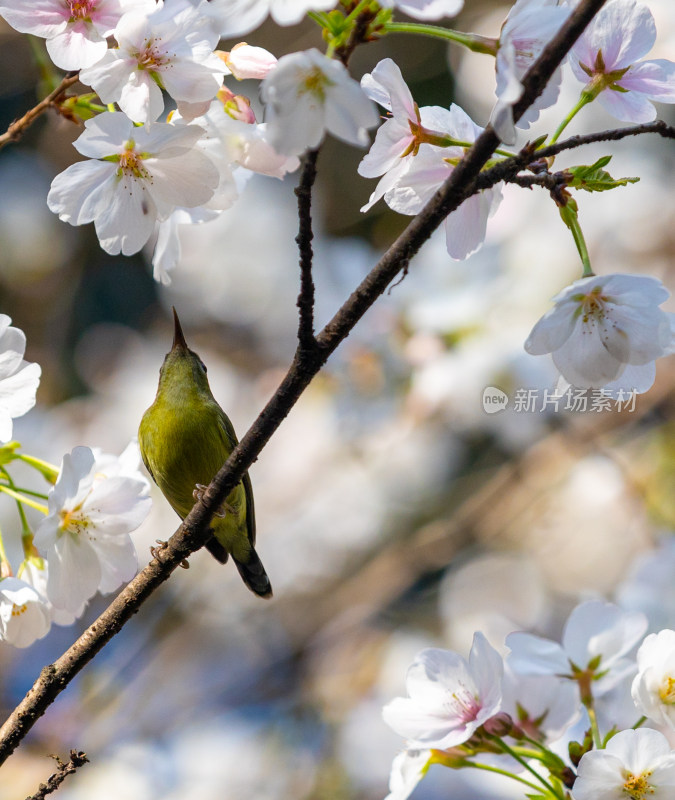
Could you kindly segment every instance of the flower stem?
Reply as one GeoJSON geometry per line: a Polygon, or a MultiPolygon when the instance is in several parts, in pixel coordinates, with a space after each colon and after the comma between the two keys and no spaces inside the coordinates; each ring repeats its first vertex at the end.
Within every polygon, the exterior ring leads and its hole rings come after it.
{"type": "Polygon", "coordinates": [[[521,783],[540,793],[540,786],[522,777],[503,769],[479,762],[467,761],[466,766],[503,775],[521,783]]]}
{"type": "Polygon", "coordinates": [[[1,483],[0,484],[0,491],[12,497],[19,502],[34,508],[42,513],[46,515],[49,513],[47,506],[38,503],[13,490],[9,487],[1,483]]]}
{"type": "Polygon", "coordinates": [[[559,212],[566,225],[570,230],[572,234],[583,265],[583,271],[582,278],[592,277],[594,273],[591,266],[590,258],[584,236],[579,223],[577,210],[575,202],[571,200],[564,206],[559,207],[559,212]]]}
{"type": "MultiPolygon", "coordinates": [[[[28,523],[22,503],[17,500],[17,508],[20,518],[22,526],[22,543],[25,557],[33,553],[34,549],[32,538],[32,531],[28,523]]],[[[16,486],[10,475],[4,467],[1,471],[11,488],[16,492],[16,486]]]]}
{"type": "Polygon", "coordinates": [[[589,718],[594,746],[597,749],[602,749],[603,745],[598,723],[597,716],[592,700],[588,703],[585,703],[586,708],[589,718]]]}
{"type": "Polygon", "coordinates": [[[406,33],[419,34],[439,38],[462,45],[472,51],[496,56],[498,48],[498,40],[493,38],[470,33],[466,33],[437,26],[408,22],[387,22],[383,27],[387,33],[406,33]]]}
{"type": "Polygon", "coordinates": [[[506,753],[516,760],[528,771],[550,792],[552,796],[564,800],[559,791],[548,781],[535,770],[516,750],[512,748],[498,736],[490,736],[491,739],[506,753]]]}
{"type": "Polygon", "coordinates": [[[550,141],[547,143],[542,143],[542,146],[549,146],[555,144],[560,136],[567,126],[581,109],[586,105],[591,102],[593,98],[592,95],[586,92],[582,92],[578,101],[568,114],[559,125],[550,141]]]}
{"type": "Polygon", "coordinates": [[[645,716],[641,716],[639,720],[632,726],[633,730],[635,730],[639,728],[647,721],[647,717],[645,716]]]}

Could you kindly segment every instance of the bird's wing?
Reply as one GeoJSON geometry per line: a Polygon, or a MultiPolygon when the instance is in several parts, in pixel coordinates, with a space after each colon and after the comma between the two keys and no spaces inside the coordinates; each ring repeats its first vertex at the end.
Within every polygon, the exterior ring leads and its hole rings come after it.
{"type": "MultiPolygon", "coordinates": [[[[252,486],[249,474],[246,472],[241,480],[244,487],[247,511],[246,518],[248,538],[252,545],[255,545],[256,537],[256,533],[255,512],[252,486]]],[[[238,444],[238,440],[233,425],[225,413],[218,407],[220,411],[219,419],[221,424],[221,431],[228,445],[227,450],[229,455],[234,448],[238,444]]]]}
{"type": "Polygon", "coordinates": [[[245,492],[247,512],[246,518],[249,542],[250,541],[253,546],[256,540],[256,530],[255,513],[252,486],[249,474],[246,472],[243,477],[242,482],[245,492]]]}

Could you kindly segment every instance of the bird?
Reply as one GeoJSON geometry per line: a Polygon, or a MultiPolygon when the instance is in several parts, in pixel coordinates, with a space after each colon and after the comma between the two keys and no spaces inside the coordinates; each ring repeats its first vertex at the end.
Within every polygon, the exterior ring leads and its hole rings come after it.
{"type": "MultiPolygon", "coordinates": [[[[233,424],[213,396],[208,381],[206,367],[200,357],[187,345],[175,307],[173,307],[174,335],[172,347],[161,366],[157,393],[153,403],[145,412],[139,425],[138,438],[142,459],[150,475],[179,517],[184,519],[238,443],[233,424]]],[[[272,596],[271,582],[255,549],[256,534],[255,513],[251,481],[247,471],[241,481],[228,495],[222,507],[215,513],[211,523],[212,534],[205,546],[218,561],[224,564],[231,556],[246,586],[259,597],[268,598],[272,596]]]]}

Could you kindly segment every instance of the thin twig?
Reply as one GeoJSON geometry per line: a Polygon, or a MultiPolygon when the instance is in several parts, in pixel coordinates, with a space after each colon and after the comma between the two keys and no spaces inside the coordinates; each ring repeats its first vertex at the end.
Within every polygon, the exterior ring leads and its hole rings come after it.
{"type": "Polygon", "coordinates": [[[312,275],[313,252],[311,243],[313,238],[311,211],[312,190],[316,177],[317,172],[316,167],[318,155],[318,150],[310,150],[305,157],[299,184],[295,189],[295,193],[298,199],[299,232],[295,240],[299,247],[300,261],[300,292],[296,304],[299,309],[299,323],[298,332],[299,348],[301,352],[310,351],[316,347],[316,341],[314,333],[314,314],[315,288],[312,275]]]}
{"type": "Polygon", "coordinates": [[[68,775],[72,774],[80,767],[89,762],[88,758],[84,752],[70,750],[70,761],[66,764],[57,756],[51,756],[56,760],[58,767],[57,771],[51,775],[47,782],[40,785],[36,793],[25,799],[28,800],[41,800],[49,794],[57,790],[68,775]]]}
{"type": "Polygon", "coordinates": [[[48,95],[19,119],[11,123],[5,133],[0,136],[0,149],[11,142],[18,141],[29,126],[42,114],[50,107],[57,107],[62,101],[66,90],[78,81],[79,73],[66,75],[58,86],[48,95]]]}
{"type": "Polygon", "coordinates": [[[675,139],[675,128],[660,120],[652,122],[634,126],[581,135],[576,135],[550,146],[536,151],[537,158],[546,158],[554,156],[561,152],[588,144],[603,141],[617,141],[627,137],[651,133],[655,133],[664,138],[675,139]]]}
{"type": "MultiPolygon", "coordinates": [[[[291,367],[273,396],[182,524],[158,554],[120,593],[100,616],[64,654],[52,664],[44,668],[36,682],[0,729],[0,765],[11,754],[46,709],[82,668],[86,665],[138,610],[147,597],[190,555],[205,544],[211,518],[254,461],[328,358],[411,258],[429,238],[445,217],[456,208],[475,190],[477,176],[500,142],[489,126],[476,141],[442,187],[411,222],[317,337],[318,348],[301,358],[297,352],[291,367]]],[[[582,0],[523,80],[524,92],[513,116],[517,120],[543,89],[547,81],[592,17],[606,0],[582,0]]]]}

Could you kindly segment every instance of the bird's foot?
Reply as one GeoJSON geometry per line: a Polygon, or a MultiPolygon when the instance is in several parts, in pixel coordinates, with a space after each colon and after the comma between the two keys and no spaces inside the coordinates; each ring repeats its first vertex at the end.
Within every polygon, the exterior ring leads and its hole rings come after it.
{"type": "Polygon", "coordinates": [[[159,547],[150,546],[150,550],[151,556],[161,562],[160,555],[162,551],[166,549],[168,545],[167,541],[157,539],[155,540],[159,547]]]}
{"type": "MultiPolygon", "coordinates": [[[[224,503],[218,510],[214,512],[214,516],[221,518],[223,518],[229,513],[234,513],[235,509],[227,503],[224,503]]],[[[203,502],[204,493],[208,487],[205,485],[197,483],[193,493],[193,498],[197,501],[203,502]]]]}

